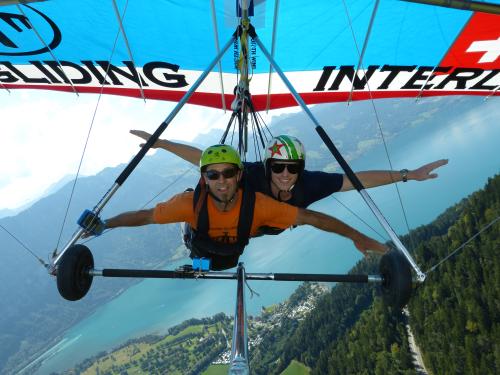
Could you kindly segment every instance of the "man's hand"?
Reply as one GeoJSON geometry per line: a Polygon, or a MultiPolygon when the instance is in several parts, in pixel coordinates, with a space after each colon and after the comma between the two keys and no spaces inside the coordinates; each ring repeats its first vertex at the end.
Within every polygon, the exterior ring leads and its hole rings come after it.
{"type": "Polygon", "coordinates": [[[368,237],[361,233],[359,235],[352,239],[356,248],[366,256],[371,253],[375,253],[381,255],[385,254],[389,250],[386,246],[379,242],[369,237],[368,237]]]}
{"type": "Polygon", "coordinates": [[[144,209],[144,210],[125,212],[113,217],[109,218],[104,221],[100,220],[98,216],[90,210],[86,210],[81,216],[77,223],[86,231],[82,236],[83,239],[95,235],[99,235],[106,229],[110,229],[120,227],[133,227],[154,224],[154,209],[144,209]]]}
{"type": "MultiPolygon", "coordinates": [[[[130,130],[129,132],[134,135],[139,137],[146,141],[148,141],[151,136],[151,134],[141,130],[130,130]]],[[[160,143],[158,139],[151,147],[152,148],[156,148],[160,147],[160,143]]],[[[142,143],[141,142],[140,147],[144,147],[146,143],[142,143]]]]}
{"type": "Polygon", "coordinates": [[[438,173],[430,173],[434,170],[438,168],[447,164],[449,159],[441,159],[424,165],[419,168],[412,171],[409,177],[414,180],[423,181],[429,179],[438,178],[438,173]]]}
{"type": "MultiPolygon", "coordinates": [[[[157,149],[163,149],[172,153],[187,161],[196,166],[198,166],[202,152],[203,151],[198,148],[180,143],[174,142],[164,139],[159,139],[150,147],[157,149]]],[[[150,140],[151,134],[141,130],[134,130],[136,129],[128,131],[132,134],[141,138],[146,141],[150,140]]],[[[140,146],[144,147],[146,143],[141,143],[140,146]]]]}
{"type": "Polygon", "coordinates": [[[80,217],[77,222],[79,226],[86,230],[85,231],[81,238],[86,238],[93,235],[97,236],[101,235],[106,228],[106,224],[91,210],[85,210],[80,217]]]}

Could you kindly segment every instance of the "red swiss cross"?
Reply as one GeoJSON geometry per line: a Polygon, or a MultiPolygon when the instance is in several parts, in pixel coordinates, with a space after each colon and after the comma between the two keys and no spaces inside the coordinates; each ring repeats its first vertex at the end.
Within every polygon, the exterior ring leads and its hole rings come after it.
{"type": "Polygon", "coordinates": [[[277,154],[281,156],[282,156],[281,151],[281,147],[285,146],[283,144],[279,144],[277,143],[279,142],[275,141],[274,145],[269,148],[268,150],[271,151],[271,156],[270,156],[272,159],[274,155],[277,154]]]}
{"type": "Polygon", "coordinates": [[[444,67],[447,66],[455,66],[480,68],[485,70],[500,69],[500,23],[497,15],[476,12],[470,19],[449,50],[439,65],[444,67]]]}

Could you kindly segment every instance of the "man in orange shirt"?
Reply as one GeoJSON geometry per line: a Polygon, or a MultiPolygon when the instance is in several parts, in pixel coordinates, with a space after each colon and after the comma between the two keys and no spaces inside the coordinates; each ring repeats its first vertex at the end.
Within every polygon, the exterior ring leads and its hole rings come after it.
{"type": "Polygon", "coordinates": [[[239,155],[235,149],[227,145],[217,145],[206,148],[200,159],[201,180],[196,190],[178,194],[166,202],[158,204],[155,208],[123,213],[101,222],[99,230],[88,228],[90,232],[98,233],[107,228],[186,222],[193,228],[190,243],[191,257],[209,257],[212,261],[212,269],[217,270],[230,268],[236,266],[239,258],[250,237],[257,235],[259,227],[266,226],[285,229],[294,225],[308,224],[323,230],[335,233],[351,239],[357,248],[365,255],[370,250],[381,254],[388,250],[385,246],[333,217],[314,211],[290,205],[273,199],[261,193],[239,187],[243,172],[243,165],[239,155]]]}

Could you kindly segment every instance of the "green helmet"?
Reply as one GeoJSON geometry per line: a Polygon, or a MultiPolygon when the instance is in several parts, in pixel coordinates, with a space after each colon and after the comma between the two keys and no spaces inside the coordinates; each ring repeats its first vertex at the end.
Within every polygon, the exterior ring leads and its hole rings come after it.
{"type": "Polygon", "coordinates": [[[201,156],[199,166],[202,171],[206,166],[211,164],[226,163],[235,164],[239,169],[243,169],[243,165],[239,153],[231,146],[223,144],[220,144],[211,146],[204,150],[201,156]]]}

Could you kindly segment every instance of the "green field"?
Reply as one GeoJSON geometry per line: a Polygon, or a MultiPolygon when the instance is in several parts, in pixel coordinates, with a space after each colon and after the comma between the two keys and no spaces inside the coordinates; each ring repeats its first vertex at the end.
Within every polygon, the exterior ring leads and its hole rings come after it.
{"type": "MultiPolygon", "coordinates": [[[[286,370],[281,373],[281,375],[310,375],[310,370],[308,367],[297,361],[293,360],[291,364],[287,368],[286,370]]],[[[201,374],[203,375],[225,375],[228,373],[229,365],[211,365],[206,371],[201,374]]]]}
{"type": "Polygon", "coordinates": [[[227,365],[213,365],[209,366],[207,370],[202,373],[202,375],[227,375],[229,369],[229,365],[225,364],[227,365]]]}
{"type": "MultiPolygon", "coordinates": [[[[199,324],[190,325],[176,333],[151,342],[134,342],[103,356],[95,359],[91,365],[79,373],[86,375],[102,373],[111,374],[121,374],[125,372],[129,374],[148,374],[153,372],[175,374],[181,375],[185,370],[194,370],[200,361],[210,360],[225,348],[226,343],[225,338],[217,333],[224,331],[222,322],[207,325],[199,324]],[[185,364],[192,364],[188,369],[185,364]]],[[[218,374],[224,372],[210,372],[208,374],[218,374]]]]}
{"type": "Polygon", "coordinates": [[[310,368],[299,362],[295,360],[292,360],[292,361],[288,367],[280,374],[283,375],[309,375],[310,373],[310,368]]]}

